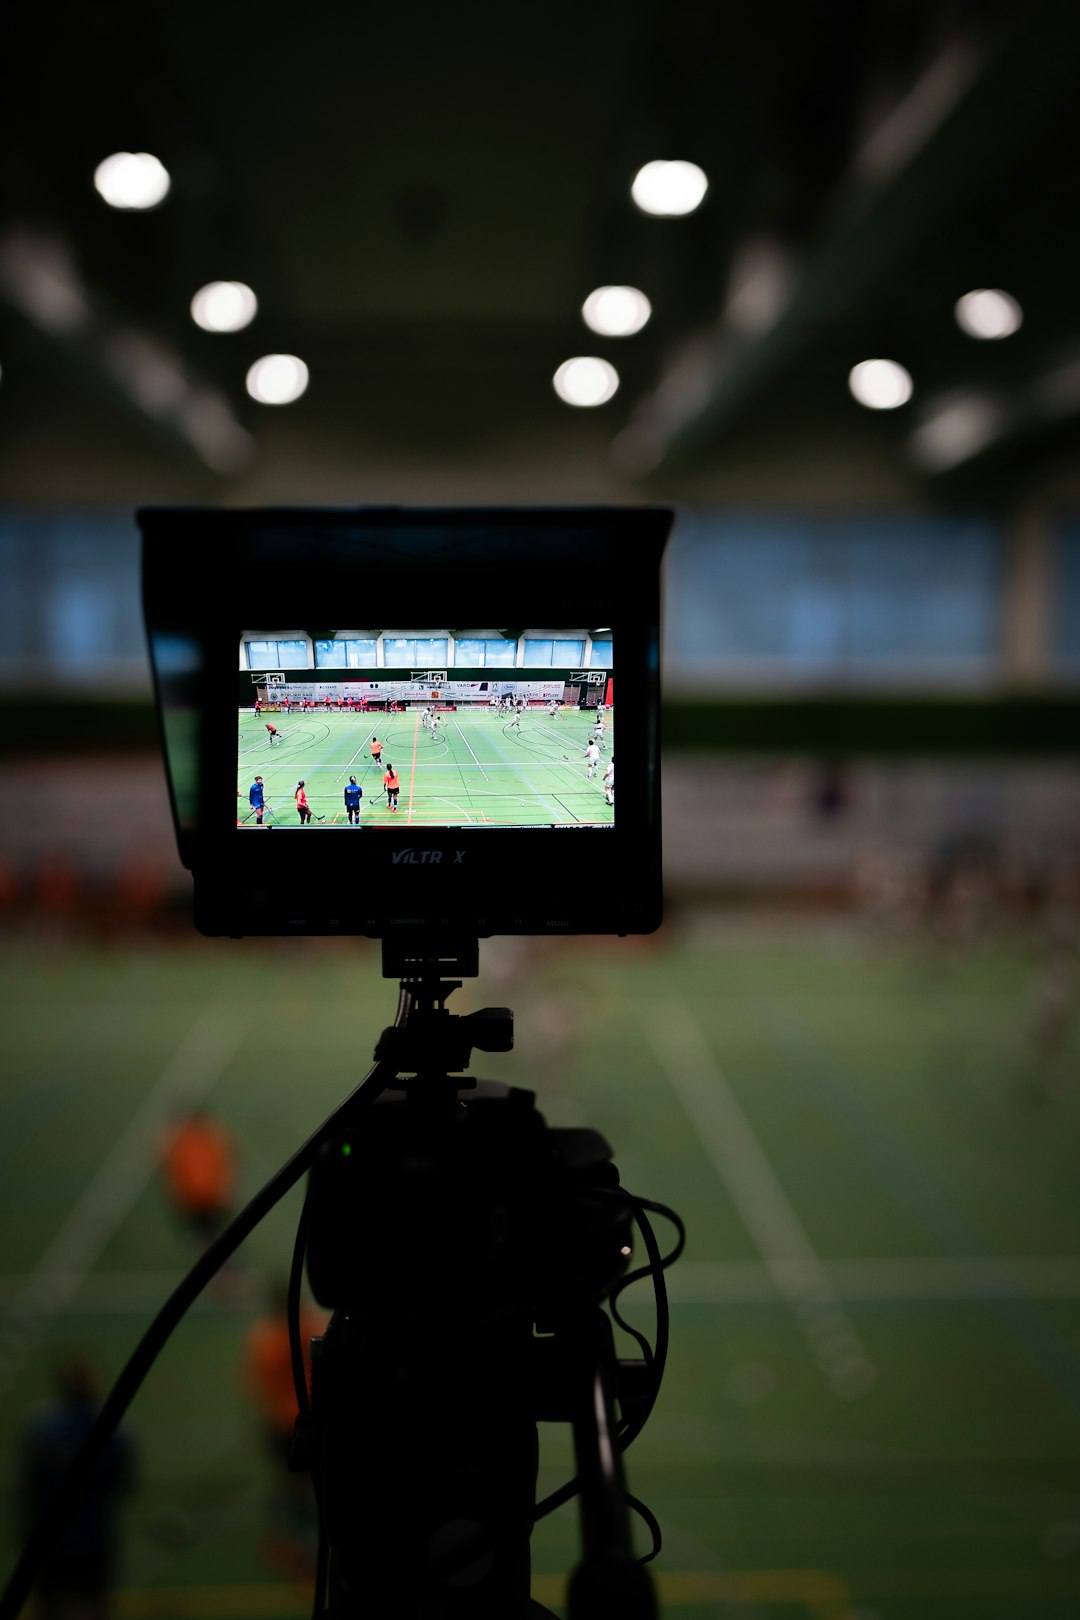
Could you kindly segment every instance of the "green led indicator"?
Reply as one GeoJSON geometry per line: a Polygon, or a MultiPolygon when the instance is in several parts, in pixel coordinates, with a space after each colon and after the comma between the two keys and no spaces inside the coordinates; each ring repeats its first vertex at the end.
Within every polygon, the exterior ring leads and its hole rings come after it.
{"type": "Polygon", "coordinates": [[[351,1156],[352,1148],[350,1143],[347,1142],[342,1144],[341,1149],[341,1153],[343,1157],[351,1156]]]}

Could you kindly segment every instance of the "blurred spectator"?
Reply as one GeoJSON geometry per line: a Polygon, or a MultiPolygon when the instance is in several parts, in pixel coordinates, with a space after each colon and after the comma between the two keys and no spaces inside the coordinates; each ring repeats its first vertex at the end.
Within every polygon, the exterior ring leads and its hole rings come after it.
{"type": "Polygon", "coordinates": [[[810,808],[813,818],[824,825],[839,821],[851,806],[851,787],[847,770],[840,762],[824,762],[817,769],[811,779],[809,801],[810,808]]]}
{"type": "Polygon", "coordinates": [[[0,921],[5,920],[11,916],[14,911],[18,895],[18,884],[13,866],[0,854],[0,921]]]}
{"type": "MultiPolygon", "coordinates": [[[[307,1579],[314,1569],[317,1538],[317,1520],[311,1475],[292,1473],[288,1464],[298,1410],[292,1365],[288,1323],[288,1291],[286,1283],[278,1279],[268,1288],[267,1313],[251,1325],[246,1339],[243,1368],[245,1388],[258,1409],[263,1445],[272,1471],[266,1553],[270,1561],[289,1575],[307,1579]]],[[[309,1306],[301,1305],[300,1333],[303,1349],[305,1378],[310,1392],[310,1340],[324,1331],[326,1318],[309,1306]]]]}
{"type": "Polygon", "coordinates": [[[32,904],[42,918],[52,925],[72,923],[81,897],[81,879],[75,867],[63,854],[53,853],[43,857],[35,873],[32,897],[32,904]]]}
{"type": "MultiPolygon", "coordinates": [[[[112,1611],[110,1600],[116,1577],[118,1512],[133,1478],[132,1442],[122,1430],[115,1433],[96,1466],[88,1486],[52,1552],[37,1584],[39,1612],[43,1620],[106,1620],[112,1611]]],[[[54,1498],[64,1472],[92,1426],[100,1406],[99,1382],[92,1364],[85,1358],[73,1357],[58,1364],[53,1372],[54,1400],[30,1422],[23,1434],[19,1484],[20,1507],[27,1534],[54,1498]]]]}

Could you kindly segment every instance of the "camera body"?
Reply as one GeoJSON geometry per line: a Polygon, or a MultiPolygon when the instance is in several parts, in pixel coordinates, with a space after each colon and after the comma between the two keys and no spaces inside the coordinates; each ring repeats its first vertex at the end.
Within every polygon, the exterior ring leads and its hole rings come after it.
{"type": "Polygon", "coordinates": [[[673,514],[654,508],[388,509],[142,510],[144,608],[180,856],[194,875],[196,925],[210,935],[359,935],[384,938],[650,932],[661,920],[659,761],[660,562],[673,514]],[[615,806],[582,754],[590,708],[602,697],[617,713],[620,792],[615,806]],[[277,815],[252,819],[247,800],[252,776],[274,772],[277,815]],[[253,645],[290,646],[299,663],[284,669],[244,668],[253,645]],[[320,665],[320,649],[378,647],[371,665],[320,665]],[[364,787],[364,817],[345,821],[340,792],[353,774],[364,787]],[[248,711],[259,692],[304,702],[267,720],[248,711]],[[554,651],[582,648],[577,667],[529,662],[546,637],[554,651]],[[322,817],[299,816],[284,778],[304,783],[322,817]],[[384,764],[392,757],[402,794],[384,805],[384,764]],[[491,668],[463,664],[461,648],[493,648],[491,668]],[[440,647],[442,660],[418,656],[394,664],[389,650],[440,647]],[[385,734],[382,758],[368,752],[380,726],[385,734]],[[434,734],[421,726],[425,709],[439,715],[434,734]]]}

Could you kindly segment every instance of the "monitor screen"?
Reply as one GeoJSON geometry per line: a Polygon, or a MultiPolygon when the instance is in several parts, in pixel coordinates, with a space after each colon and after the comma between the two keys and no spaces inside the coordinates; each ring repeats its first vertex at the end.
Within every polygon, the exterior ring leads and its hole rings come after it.
{"type": "Polygon", "coordinates": [[[609,828],[614,826],[614,680],[612,635],[567,627],[553,630],[456,633],[443,629],[343,633],[325,641],[293,629],[245,631],[240,638],[237,761],[237,830],[261,830],[609,828]]]}

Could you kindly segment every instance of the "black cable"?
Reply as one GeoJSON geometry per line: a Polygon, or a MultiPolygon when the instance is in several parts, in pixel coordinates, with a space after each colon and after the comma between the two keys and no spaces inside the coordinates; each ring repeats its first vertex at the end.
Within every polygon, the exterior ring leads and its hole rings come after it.
{"type": "Polygon", "coordinates": [[[654,1560],[662,1549],[662,1535],[659,1523],[652,1511],[647,1505],[629,1492],[624,1493],[626,1503],[645,1523],[650,1533],[652,1544],[650,1551],[635,1561],[640,1564],[646,1564],[654,1560]]]}
{"type": "Polygon", "coordinates": [[[685,1247],[686,1233],[685,1226],[678,1214],[668,1206],[650,1200],[630,1197],[634,1213],[650,1254],[650,1264],[630,1273],[620,1281],[612,1296],[612,1315],[640,1344],[645,1342],[644,1335],[624,1321],[617,1309],[616,1301],[626,1287],[648,1276],[653,1280],[657,1317],[657,1344],[646,1358],[647,1365],[653,1373],[651,1397],[643,1413],[633,1424],[628,1420],[619,1426],[618,1435],[627,1447],[642,1429],[655,1404],[662,1381],[669,1339],[670,1317],[666,1288],[662,1273],[680,1257],[685,1247]],[[645,1209],[662,1214],[675,1225],[677,1234],[676,1246],[665,1256],[661,1257],[645,1209]],[[661,1335],[661,1313],[664,1329],[661,1335]]]}
{"type": "MultiPolygon", "coordinates": [[[[45,1561],[87,1486],[94,1468],[165,1343],[193,1302],[255,1227],[305,1173],[323,1142],[336,1131],[343,1117],[358,1106],[368,1106],[396,1076],[392,1066],[377,1062],[355,1088],[258,1192],[195,1263],[158,1312],[136,1346],[106,1398],[91,1429],[67,1467],[53,1499],[30,1534],[0,1599],[0,1620],[16,1620],[45,1561]]],[[[397,1022],[403,1021],[409,999],[404,990],[399,997],[397,1022]]]]}
{"type": "Polygon", "coordinates": [[[654,1354],[652,1346],[643,1332],[626,1321],[618,1310],[617,1300],[624,1284],[623,1284],[609,1296],[609,1307],[613,1319],[620,1328],[637,1342],[641,1350],[646,1367],[651,1369],[654,1354]]]}
{"type": "MultiPolygon", "coordinates": [[[[686,1239],[686,1227],[680,1216],[670,1207],[651,1200],[639,1198],[631,1200],[641,1208],[662,1215],[673,1223],[676,1229],[677,1239],[675,1246],[661,1261],[662,1268],[666,1270],[678,1260],[684,1251],[686,1239]]],[[[648,1266],[642,1267],[630,1272],[620,1280],[615,1291],[617,1297],[627,1287],[640,1280],[653,1275],[653,1267],[651,1261],[648,1266]]]]}
{"type": "MultiPolygon", "coordinates": [[[[657,1339],[648,1359],[653,1376],[650,1395],[642,1411],[634,1421],[621,1425],[614,1438],[620,1455],[626,1451],[641,1432],[653,1409],[658,1396],[666,1362],[670,1335],[669,1308],[663,1270],[681,1255],[685,1240],[685,1226],[679,1217],[667,1207],[635,1196],[620,1188],[611,1190],[610,1196],[628,1202],[643,1236],[651,1264],[621,1280],[619,1291],[631,1281],[647,1276],[653,1277],[657,1316],[657,1339]],[[652,1227],[645,1212],[648,1208],[663,1214],[673,1221],[679,1234],[676,1246],[667,1257],[662,1256],[652,1227]]],[[[580,1491],[580,1478],[575,1476],[536,1505],[533,1512],[533,1525],[573,1498],[580,1491]]],[[[628,1329],[634,1337],[639,1337],[636,1330],[628,1329]]]]}
{"type": "Polygon", "coordinates": [[[292,1374],[298,1412],[303,1419],[311,1414],[301,1335],[301,1295],[309,1218],[309,1195],[306,1193],[296,1232],[288,1282],[287,1316],[292,1374]]]}
{"type": "Polygon", "coordinates": [[[318,1525],[317,1552],[312,1614],[314,1620],[323,1620],[326,1609],[326,1600],[329,1570],[329,1546],[320,1510],[318,1525]]]}
{"type": "Polygon", "coordinates": [[[670,1318],[663,1259],[653,1229],[644,1210],[648,1202],[628,1195],[631,1206],[650,1258],[657,1317],[656,1339],[653,1350],[651,1391],[642,1408],[617,1437],[620,1451],[625,1452],[641,1432],[653,1410],[663,1380],[670,1338],[670,1318]]]}

